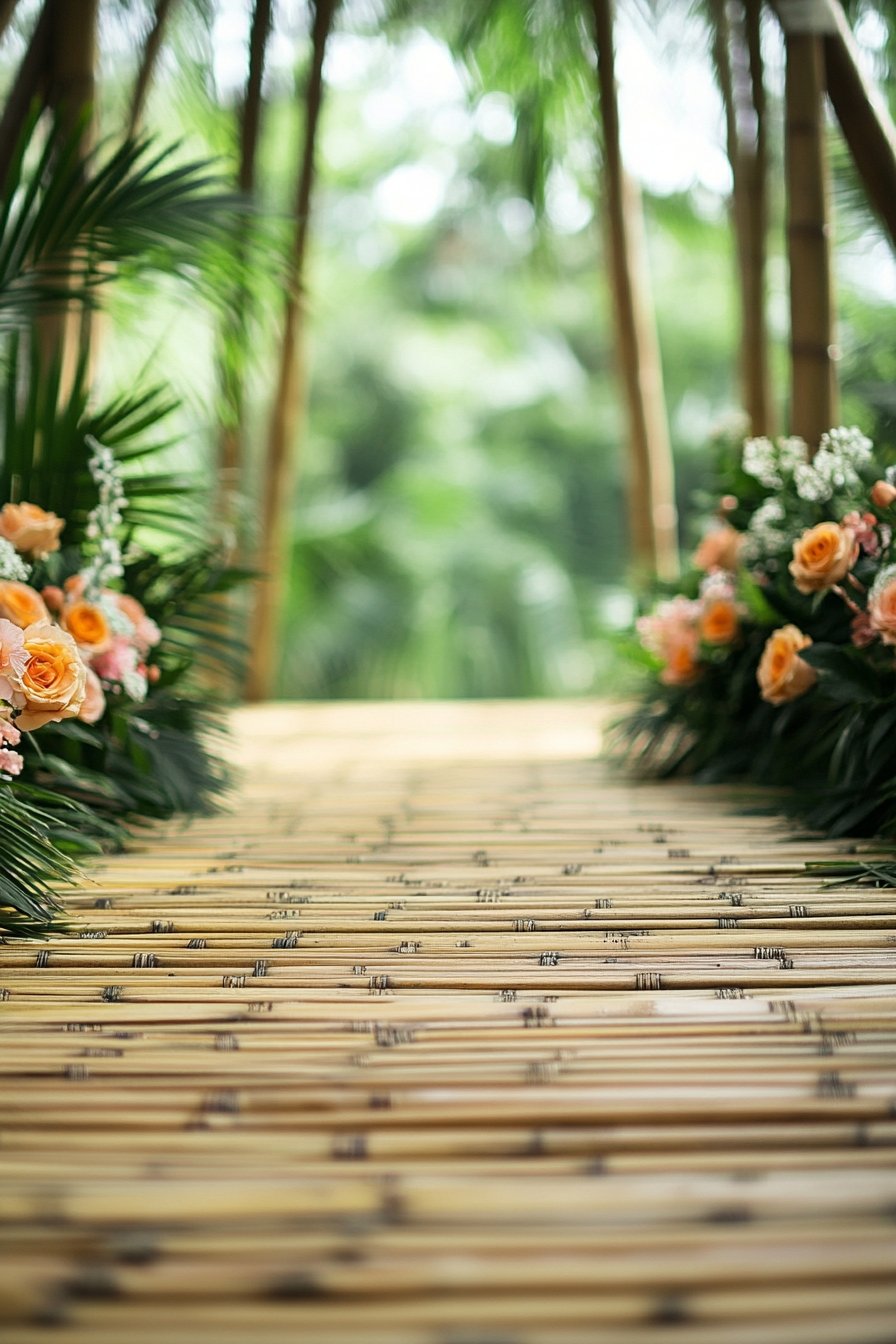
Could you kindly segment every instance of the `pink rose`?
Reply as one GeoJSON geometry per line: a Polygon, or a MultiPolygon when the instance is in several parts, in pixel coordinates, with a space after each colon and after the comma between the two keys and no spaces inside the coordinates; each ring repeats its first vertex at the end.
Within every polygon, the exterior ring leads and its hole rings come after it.
{"type": "Polygon", "coordinates": [[[115,637],[108,649],[93,659],[92,667],[102,681],[120,683],[130,674],[137,670],[139,655],[133,644],[124,636],[115,637]]]}
{"type": "Polygon", "coordinates": [[[881,542],[877,531],[878,521],[874,514],[868,513],[860,514],[856,511],[852,511],[843,518],[841,526],[852,531],[859,546],[866,555],[873,557],[879,554],[881,547],[881,542]]]}

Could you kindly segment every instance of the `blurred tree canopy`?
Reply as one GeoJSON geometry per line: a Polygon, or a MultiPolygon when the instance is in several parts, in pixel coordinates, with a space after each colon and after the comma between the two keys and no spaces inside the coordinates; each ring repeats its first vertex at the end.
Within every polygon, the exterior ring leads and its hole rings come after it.
{"type": "MultiPolygon", "coordinates": [[[[596,197],[597,149],[583,99],[571,99],[554,122],[550,158],[533,151],[541,111],[515,102],[495,60],[459,63],[449,48],[451,7],[345,0],[329,39],[305,290],[311,393],[300,475],[289,500],[288,585],[277,666],[277,693],[289,697],[480,696],[583,693],[615,686],[611,633],[631,616],[623,417],[613,376],[614,346],[596,197]]],[[[617,46],[623,152],[642,189],[684,547],[693,545],[699,524],[690,501],[710,477],[710,435],[738,413],[736,291],[723,108],[714,85],[708,11],[682,0],[643,4],[619,4],[617,46]]],[[[287,235],[303,127],[296,95],[310,61],[311,10],[297,0],[279,0],[267,46],[256,194],[263,214],[251,246],[270,255],[239,323],[245,354],[246,454],[236,511],[238,529],[251,552],[278,340],[282,239],[287,235]]],[[[172,0],[143,111],[144,128],[189,156],[210,155],[236,180],[239,106],[246,80],[251,6],[241,0],[172,0]]],[[[896,344],[892,340],[896,269],[833,123],[830,127],[843,419],[896,448],[896,344]]],[[[200,307],[184,312],[159,280],[119,284],[103,340],[102,383],[119,388],[150,365],[186,400],[173,460],[203,462],[214,475],[221,415],[216,323],[200,307]]],[[[783,426],[787,340],[786,277],[780,192],[782,64],[780,35],[770,15],[763,32],[768,85],[771,176],[768,313],[773,390],[783,426]]],[[[101,133],[118,133],[131,115],[135,81],[157,5],[122,1],[101,6],[98,113],[101,133]]],[[[884,0],[851,5],[850,19],[870,72],[893,97],[896,20],[884,0]]],[[[39,6],[19,0],[0,52],[8,84],[22,55],[39,6]]]]}

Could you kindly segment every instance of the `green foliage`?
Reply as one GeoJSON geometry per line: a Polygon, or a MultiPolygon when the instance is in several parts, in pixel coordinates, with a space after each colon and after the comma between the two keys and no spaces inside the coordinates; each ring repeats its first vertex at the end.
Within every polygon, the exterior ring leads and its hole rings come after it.
{"type": "Polygon", "coordinates": [[[95,305],[100,290],[124,269],[160,271],[199,283],[208,292],[215,292],[214,265],[222,259],[240,202],[234,194],[222,191],[220,177],[203,162],[173,164],[171,148],[159,150],[146,140],[127,140],[114,149],[104,145],[81,157],[82,129],[65,135],[53,127],[46,135],[38,108],[25,125],[6,178],[0,210],[0,331],[22,328],[40,308],[57,307],[75,295],[82,304],[95,305]]]}
{"type": "MultiPolygon", "coordinates": [[[[76,867],[58,844],[56,817],[40,805],[45,802],[40,791],[0,783],[0,930],[20,934],[37,933],[60,915],[60,909],[55,890],[59,884],[74,882],[78,876],[76,867]]],[[[63,808],[69,827],[83,817],[83,811],[69,802],[63,808]]]]}

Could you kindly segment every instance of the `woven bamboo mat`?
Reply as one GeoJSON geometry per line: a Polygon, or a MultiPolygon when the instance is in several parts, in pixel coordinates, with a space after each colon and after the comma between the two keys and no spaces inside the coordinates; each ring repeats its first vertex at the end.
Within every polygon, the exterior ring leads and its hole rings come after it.
{"type": "Polygon", "coordinates": [[[896,898],[891,890],[832,886],[805,871],[806,860],[842,855],[847,846],[795,837],[750,796],[678,785],[638,786],[613,778],[595,760],[600,712],[593,704],[508,704],[269,707],[238,714],[234,755],[245,786],[230,813],[151,836],[131,852],[101,861],[71,903],[71,935],[0,947],[0,1334],[5,1344],[293,1344],[581,1344],[683,1340],[716,1344],[883,1344],[896,1338],[896,898]]]}

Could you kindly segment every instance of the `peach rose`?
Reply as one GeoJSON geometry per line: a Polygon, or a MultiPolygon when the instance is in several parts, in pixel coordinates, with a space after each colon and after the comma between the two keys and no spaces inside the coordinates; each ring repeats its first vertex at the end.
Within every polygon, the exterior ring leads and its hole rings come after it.
{"type": "Polygon", "coordinates": [[[870,498],[875,507],[882,510],[890,507],[896,500],[896,486],[885,480],[878,480],[872,486],[870,492],[870,498]]]}
{"type": "Polygon", "coordinates": [[[660,680],[667,685],[687,685],[697,679],[700,671],[697,654],[696,632],[687,632],[676,638],[670,638],[666,650],[666,658],[665,665],[660,675],[660,680]]]}
{"type": "Polygon", "coordinates": [[[693,556],[693,565],[698,569],[705,572],[715,569],[734,571],[738,568],[740,550],[743,543],[743,535],[730,525],[725,524],[714,528],[705,535],[693,556]]]}
{"type": "Polygon", "coordinates": [[[699,625],[700,636],[706,643],[714,645],[723,645],[731,643],[737,635],[739,628],[739,619],[736,605],[729,597],[717,596],[706,599],[699,625]]]}
{"type": "Polygon", "coordinates": [[[871,630],[879,636],[884,644],[896,646],[896,566],[891,566],[881,571],[877,577],[870,592],[868,602],[868,619],[871,630]]]}
{"type": "Polygon", "coordinates": [[[792,624],[773,631],[766,644],[757,669],[757,679],[763,699],[774,705],[779,705],[795,699],[807,692],[817,682],[817,674],[814,668],[799,657],[799,651],[811,645],[812,640],[792,624]]]}
{"type": "Polygon", "coordinates": [[[79,713],[85,697],[87,670],[72,636],[48,621],[42,621],[29,626],[24,633],[24,647],[27,658],[23,671],[10,676],[15,706],[23,711],[16,720],[17,727],[30,732],[48,723],[74,717],[79,713]]]}
{"type": "Polygon", "coordinates": [[[99,678],[89,666],[86,671],[85,695],[77,716],[80,721],[89,724],[96,723],[103,715],[106,705],[105,695],[99,678]]]}
{"type": "Polygon", "coordinates": [[[40,558],[59,549],[60,543],[59,536],[65,524],[63,520],[33,504],[23,502],[18,504],[6,503],[0,511],[0,535],[11,543],[18,552],[40,558]]]}
{"type": "Polygon", "coordinates": [[[845,577],[857,558],[859,549],[854,532],[850,528],[831,522],[824,522],[805,531],[799,539],[793,543],[793,559],[788,567],[796,587],[801,593],[809,594],[831,588],[845,577]]]}
{"type": "Polygon", "coordinates": [[[27,584],[12,580],[0,580],[0,618],[6,619],[23,629],[29,626],[49,619],[49,613],[39,593],[27,584]]]}
{"type": "Polygon", "coordinates": [[[107,617],[98,605],[82,600],[78,600],[64,607],[60,620],[63,626],[74,639],[85,656],[91,658],[108,650],[112,642],[112,634],[107,617]]]}

